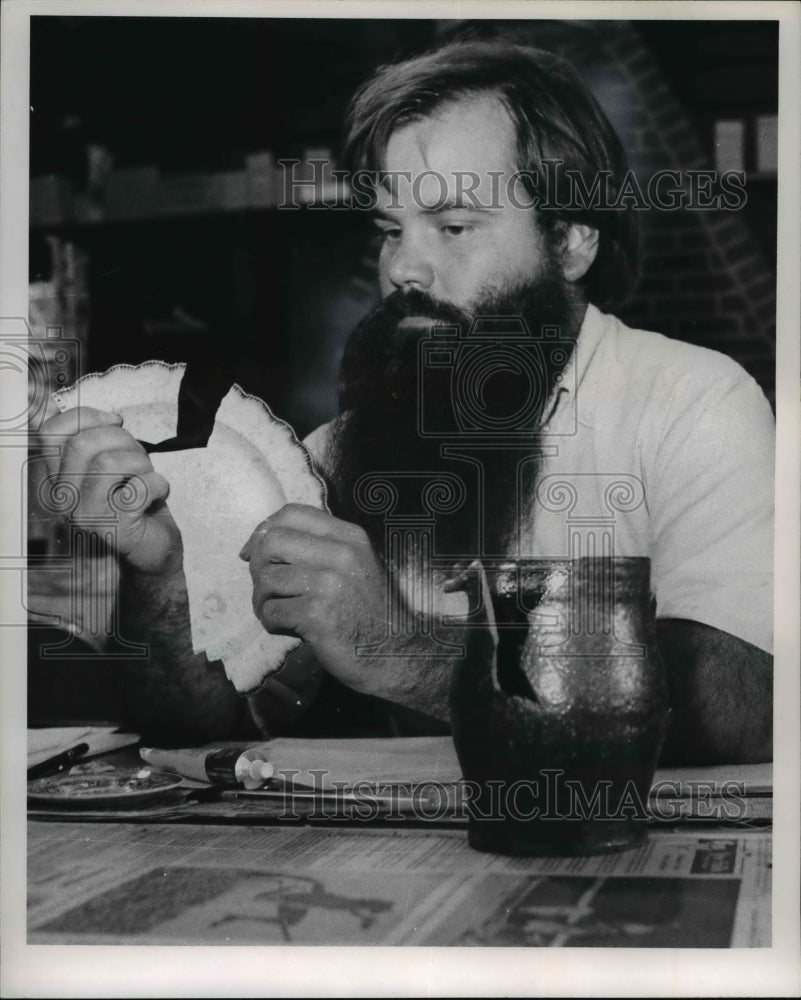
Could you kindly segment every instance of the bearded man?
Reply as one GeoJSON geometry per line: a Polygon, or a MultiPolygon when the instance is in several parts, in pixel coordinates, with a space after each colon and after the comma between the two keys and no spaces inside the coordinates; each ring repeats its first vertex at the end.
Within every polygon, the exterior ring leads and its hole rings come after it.
{"type": "MultiPolygon", "coordinates": [[[[624,152],[606,117],[570,66],[553,55],[508,43],[463,42],[382,69],[354,97],[345,149],[359,191],[369,190],[380,238],[379,273],[383,303],[354,330],[342,360],[340,417],[306,440],[329,485],[332,512],[289,504],[257,527],[242,552],[253,574],[253,609],[266,629],[306,640],[280,673],[246,701],[236,696],[219,665],[192,654],[178,534],[163,502],[146,516],[150,528],[121,555],[125,634],[150,643],[151,660],[126,667],[129,704],[139,728],[173,738],[230,736],[254,726],[273,732],[304,715],[326,729],[326,719],[372,717],[385,708],[393,731],[448,731],[449,629],[389,634],[388,609],[402,603],[418,623],[458,606],[452,575],[472,559],[506,555],[541,557],[575,555],[576,523],[598,523],[612,540],[614,555],[649,556],[673,711],[668,754],[692,761],[757,761],[771,758],[772,415],[761,391],[739,366],[725,356],[627,327],[601,310],[622,302],[636,279],[636,214],[623,206],[572,204],[558,183],[542,196],[555,161],[590,190],[597,175],[608,179],[613,205],[626,171],[624,152]],[[418,544],[398,552],[383,511],[364,492],[371,483],[391,489],[395,509],[420,515],[420,481],[434,483],[439,475],[458,485],[459,500],[437,514],[427,563],[418,544]]],[[[147,459],[110,416],[93,415],[82,463],[110,449],[141,475],[147,459]]]]}

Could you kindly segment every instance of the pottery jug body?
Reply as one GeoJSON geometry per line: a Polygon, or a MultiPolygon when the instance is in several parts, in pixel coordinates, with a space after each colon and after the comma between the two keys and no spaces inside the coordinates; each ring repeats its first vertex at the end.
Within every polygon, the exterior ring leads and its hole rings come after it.
{"type": "Polygon", "coordinates": [[[646,835],[647,799],[667,723],[666,682],[656,646],[648,558],[602,558],[567,560],[516,560],[483,567],[498,640],[493,654],[489,657],[486,634],[468,632],[467,654],[454,671],[451,693],[451,712],[454,741],[469,792],[469,843],[480,849],[523,854],[587,854],[620,849],[641,843],[646,835]]]}

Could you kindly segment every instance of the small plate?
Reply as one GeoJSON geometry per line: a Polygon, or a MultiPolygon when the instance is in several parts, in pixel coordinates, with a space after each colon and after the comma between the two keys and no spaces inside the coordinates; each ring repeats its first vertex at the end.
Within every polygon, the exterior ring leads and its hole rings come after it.
{"type": "Polygon", "coordinates": [[[33,780],[28,783],[27,797],[29,802],[74,808],[132,807],[141,805],[146,801],[175,789],[181,785],[182,778],[178,775],[141,768],[100,773],[54,775],[33,780]]]}

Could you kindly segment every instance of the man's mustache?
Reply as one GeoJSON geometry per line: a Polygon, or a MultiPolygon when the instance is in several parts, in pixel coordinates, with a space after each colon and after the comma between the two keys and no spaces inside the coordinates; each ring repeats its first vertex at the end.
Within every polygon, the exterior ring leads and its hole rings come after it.
{"type": "Polygon", "coordinates": [[[373,326],[374,323],[386,324],[386,328],[390,329],[405,318],[420,317],[429,320],[432,324],[465,325],[470,324],[470,316],[453,304],[437,300],[423,290],[413,288],[408,290],[396,290],[380,303],[361,323],[373,326]]]}
{"type": "Polygon", "coordinates": [[[376,386],[410,364],[416,363],[417,344],[437,326],[456,326],[461,330],[468,330],[470,317],[456,306],[435,299],[423,290],[414,289],[394,291],[361,320],[351,335],[345,347],[340,372],[340,409],[344,411],[363,404],[374,396],[376,386]],[[423,319],[423,323],[406,327],[400,324],[407,318],[423,319]]]}

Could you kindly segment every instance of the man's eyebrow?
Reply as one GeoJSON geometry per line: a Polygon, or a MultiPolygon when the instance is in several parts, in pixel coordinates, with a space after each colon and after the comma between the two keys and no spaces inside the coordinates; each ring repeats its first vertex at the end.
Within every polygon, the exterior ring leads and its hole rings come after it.
{"type": "Polygon", "coordinates": [[[391,211],[387,211],[377,207],[372,207],[370,214],[373,219],[381,219],[387,221],[396,221],[395,217],[391,211]]]}
{"type": "MultiPolygon", "coordinates": [[[[421,213],[427,215],[437,215],[452,211],[472,212],[479,214],[489,214],[498,211],[498,206],[487,205],[473,201],[469,198],[457,199],[453,198],[438,202],[430,208],[422,208],[421,213]]],[[[374,217],[395,221],[396,214],[392,209],[386,210],[376,206],[372,211],[374,217]]]]}
{"type": "Polygon", "coordinates": [[[460,211],[473,212],[483,214],[492,213],[495,209],[491,206],[476,202],[469,198],[454,198],[439,202],[430,208],[423,209],[423,213],[429,215],[436,215],[451,211],[460,211]]]}

